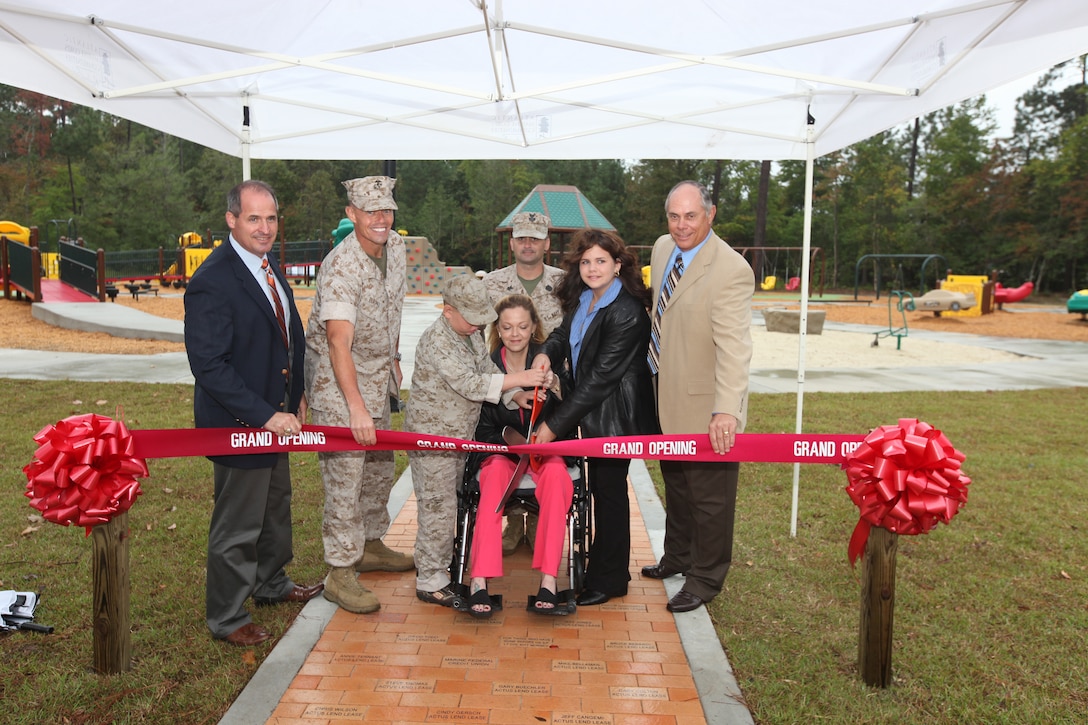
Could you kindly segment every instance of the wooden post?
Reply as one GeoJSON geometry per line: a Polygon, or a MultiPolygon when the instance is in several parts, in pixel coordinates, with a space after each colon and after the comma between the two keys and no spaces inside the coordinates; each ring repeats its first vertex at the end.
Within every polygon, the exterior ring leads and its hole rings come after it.
{"type": "Polygon", "coordinates": [[[128,512],[124,512],[114,517],[110,522],[93,527],[91,534],[93,542],[93,594],[92,607],[94,670],[100,674],[115,674],[131,670],[130,597],[128,512]]]}
{"type": "Polygon", "coordinates": [[[892,655],[896,560],[898,535],[883,528],[874,526],[870,532],[864,557],[862,575],[858,661],[858,668],[864,682],[870,686],[886,688],[892,684],[892,655]]]}

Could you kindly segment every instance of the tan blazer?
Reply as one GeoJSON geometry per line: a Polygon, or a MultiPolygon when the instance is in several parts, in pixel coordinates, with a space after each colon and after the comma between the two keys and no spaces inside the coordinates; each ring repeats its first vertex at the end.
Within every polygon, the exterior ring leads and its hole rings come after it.
{"type": "MultiPolygon", "coordinates": [[[[749,365],[752,353],[751,327],[751,307],[754,288],[753,271],[745,259],[713,233],[710,238],[685,270],[662,317],[660,369],[658,379],[658,411],[662,432],[666,434],[706,433],[713,413],[730,413],[738,420],[738,433],[744,430],[747,411],[749,365]]],[[[663,235],[654,244],[651,261],[652,310],[656,308],[662,283],[669,271],[667,266],[675,245],[670,235],[663,235]]]]}

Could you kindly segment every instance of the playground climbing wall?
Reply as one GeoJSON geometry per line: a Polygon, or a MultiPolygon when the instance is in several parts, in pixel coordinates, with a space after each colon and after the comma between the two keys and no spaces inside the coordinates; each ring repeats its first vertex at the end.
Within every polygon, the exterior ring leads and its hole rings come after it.
{"type": "Polygon", "coordinates": [[[447,266],[438,257],[436,250],[426,237],[405,236],[407,287],[408,294],[441,294],[447,278],[461,274],[472,273],[468,266],[447,266]]]}

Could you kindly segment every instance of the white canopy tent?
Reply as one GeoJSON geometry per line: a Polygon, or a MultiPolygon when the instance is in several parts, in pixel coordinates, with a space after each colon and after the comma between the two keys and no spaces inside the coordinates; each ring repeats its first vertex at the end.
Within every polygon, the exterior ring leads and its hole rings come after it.
{"type": "MultiPolygon", "coordinates": [[[[637,158],[807,159],[809,199],[813,159],[896,125],[1088,51],[1088,3],[1083,0],[765,0],[756,4],[745,0],[405,0],[381,3],[362,0],[194,0],[171,4],[132,0],[0,0],[0,82],[86,105],[240,157],[248,179],[250,159],[637,158]]],[[[809,218],[807,207],[802,259],[801,330],[807,318],[809,218]]],[[[797,426],[802,422],[805,334],[800,335],[797,426]]],[[[794,470],[794,523],[798,503],[794,470]]]]}
{"type": "Polygon", "coordinates": [[[612,0],[406,0],[380,3],[363,0],[246,0],[163,3],[129,0],[0,0],[0,81],[109,112],[243,158],[374,159],[500,158],[667,158],[806,159],[808,111],[814,117],[813,150],[818,157],[908,120],[1083,53],[1088,47],[1088,3],[1066,0],[824,0],[818,3],[795,0],[612,0]]]}

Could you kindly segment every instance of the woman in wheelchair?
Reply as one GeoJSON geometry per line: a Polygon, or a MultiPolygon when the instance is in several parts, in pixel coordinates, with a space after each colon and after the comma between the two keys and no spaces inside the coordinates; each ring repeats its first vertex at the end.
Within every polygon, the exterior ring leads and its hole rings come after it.
{"type": "MultiPolygon", "coordinates": [[[[528,472],[536,483],[535,494],[539,508],[539,520],[533,552],[533,568],[541,573],[540,587],[535,601],[528,611],[539,614],[566,614],[568,610],[557,605],[557,579],[566,533],[566,518],[573,497],[573,484],[562,456],[546,456],[533,463],[528,472]]],[[[480,499],[471,542],[469,614],[478,618],[488,618],[493,613],[486,580],[504,575],[501,547],[502,513],[496,511],[516,467],[516,457],[496,453],[484,459],[480,467],[480,499]]],[[[493,360],[503,372],[526,370],[543,342],[543,328],[531,299],[524,294],[504,297],[496,306],[497,318],[490,331],[489,340],[493,360]]],[[[475,435],[477,441],[504,444],[503,427],[509,427],[529,437],[533,390],[516,395],[520,407],[512,410],[500,404],[484,403],[475,435]]],[[[556,404],[555,395],[542,390],[539,395],[543,404],[541,418],[556,404]]]]}

